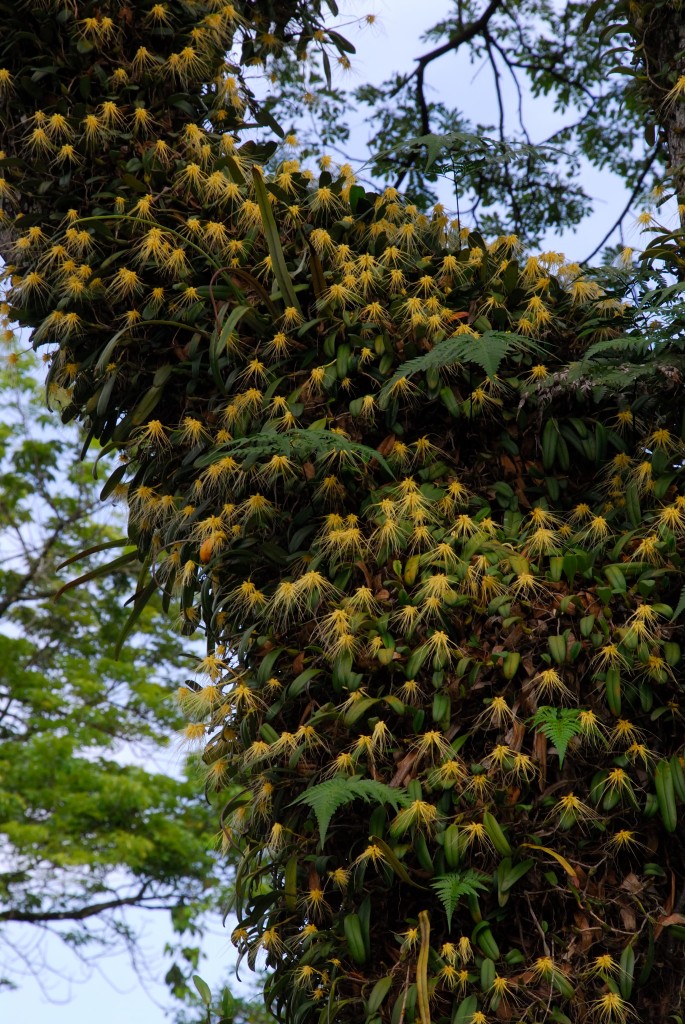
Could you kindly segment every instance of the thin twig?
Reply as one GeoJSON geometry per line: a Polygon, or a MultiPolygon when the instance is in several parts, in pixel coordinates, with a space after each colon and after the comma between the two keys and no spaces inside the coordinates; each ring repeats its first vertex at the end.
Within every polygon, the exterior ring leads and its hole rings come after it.
{"type": "Polygon", "coordinates": [[[593,250],[586,258],[583,262],[588,263],[601,249],[612,235],[621,225],[623,220],[628,213],[640,191],[641,191],[644,180],[656,159],[659,152],[659,147],[656,147],[650,155],[645,160],[642,170],[626,204],[612,226],[593,250]]]}
{"type": "Polygon", "coordinates": [[[546,956],[551,956],[550,949],[547,943],[545,933],[536,916],[533,910],[529,894],[525,893],[531,916],[537,930],[541,937],[543,949],[546,956]]]}

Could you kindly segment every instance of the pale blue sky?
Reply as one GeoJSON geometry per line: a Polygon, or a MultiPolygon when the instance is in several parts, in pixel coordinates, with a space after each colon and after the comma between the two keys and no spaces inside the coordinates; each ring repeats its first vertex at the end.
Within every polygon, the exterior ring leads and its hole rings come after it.
{"type": "MultiPolygon", "coordinates": [[[[143,948],[149,953],[144,987],[140,984],[125,955],[103,961],[98,969],[80,982],[69,985],[60,980],[60,974],[74,974],[77,966],[58,942],[46,940],[42,952],[29,950],[29,959],[36,964],[38,956],[45,956],[53,971],[45,975],[49,992],[44,994],[31,978],[20,979],[20,991],[0,995],[1,1018],[5,1024],[46,1022],[52,1024],[163,1024],[168,1020],[161,1006],[168,1005],[165,988],[154,979],[162,977],[166,969],[161,953],[165,942],[171,939],[166,915],[136,914],[130,920],[144,929],[143,948]]],[[[350,86],[367,79],[379,83],[395,69],[411,67],[413,57],[421,51],[420,33],[444,16],[449,7],[447,0],[369,0],[369,4],[351,0],[345,9],[356,12],[380,14],[380,26],[359,33],[353,27],[345,30],[357,46],[350,86]]],[[[576,232],[566,232],[562,237],[547,236],[542,247],[565,251],[570,258],[581,258],[599,241],[624,201],[625,192],[620,182],[605,173],[590,171],[583,176],[591,193],[599,199],[594,217],[576,232]]],[[[477,69],[446,59],[431,67],[427,83],[447,99],[459,81],[459,99],[467,114],[482,121],[495,114],[486,108],[489,92],[479,80],[469,86],[477,69]]],[[[206,946],[211,959],[201,967],[200,974],[211,983],[217,983],[234,958],[227,931],[223,931],[217,917],[214,937],[206,946]]],[[[529,104],[534,120],[536,142],[548,135],[556,123],[549,103],[530,100],[529,104]]],[[[349,155],[363,159],[371,129],[360,117],[355,119],[349,155]]],[[[631,243],[640,245],[636,231],[631,243]]],[[[445,202],[450,203],[449,191],[446,187],[445,202]]],[[[7,935],[21,937],[10,929],[7,935]]]]}
{"type": "MultiPolygon", "coordinates": [[[[153,915],[137,912],[128,917],[129,922],[140,928],[143,934],[142,949],[145,961],[140,980],[136,975],[126,954],[101,960],[92,971],[83,970],[58,941],[44,940],[41,949],[36,947],[36,937],[29,935],[29,928],[10,927],[8,934],[26,949],[33,964],[39,968],[44,992],[34,979],[17,976],[18,991],[0,993],[0,1019],[5,1024],[122,1024],[161,1024],[169,1020],[163,1009],[171,1003],[165,986],[160,982],[169,966],[161,954],[165,942],[171,938],[167,914],[153,915]],[[51,969],[42,967],[44,956],[51,969]],[[68,975],[75,979],[70,983],[64,980],[68,975]]],[[[217,920],[213,929],[215,933],[205,944],[209,959],[199,968],[200,975],[216,989],[235,959],[228,933],[221,928],[221,921],[217,920]]],[[[250,973],[246,966],[240,974],[247,978],[250,973]]],[[[241,986],[231,981],[232,986],[237,993],[241,986]]]]}
{"type": "MultiPolygon", "coordinates": [[[[422,43],[419,39],[425,30],[440,21],[454,6],[447,0],[377,0],[370,4],[354,0],[350,7],[356,11],[365,12],[370,9],[379,14],[380,27],[349,34],[357,46],[357,56],[352,58],[353,69],[350,87],[365,80],[379,85],[392,71],[412,69],[414,57],[430,49],[433,43],[422,43]]],[[[447,55],[428,66],[425,79],[429,98],[451,101],[475,122],[497,124],[499,114],[489,69],[478,64],[470,65],[465,51],[458,57],[447,55]]],[[[614,175],[597,169],[586,163],[581,170],[584,188],[595,201],[595,211],[575,229],[558,234],[550,232],[542,240],[541,248],[564,252],[570,260],[585,258],[604,236],[627,201],[628,194],[621,180],[614,175]]],[[[534,98],[524,90],[523,110],[533,143],[541,143],[555,130],[572,120],[572,111],[563,115],[555,114],[552,102],[546,98],[534,98]]],[[[367,141],[373,134],[373,128],[358,118],[349,145],[350,153],[363,159],[367,141]]],[[[637,248],[644,244],[633,218],[629,218],[624,226],[627,244],[637,248]]],[[[512,89],[507,90],[505,78],[503,93],[511,125],[516,123],[516,97],[512,89]]],[[[440,197],[448,207],[455,206],[450,183],[446,181],[440,197]]]]}

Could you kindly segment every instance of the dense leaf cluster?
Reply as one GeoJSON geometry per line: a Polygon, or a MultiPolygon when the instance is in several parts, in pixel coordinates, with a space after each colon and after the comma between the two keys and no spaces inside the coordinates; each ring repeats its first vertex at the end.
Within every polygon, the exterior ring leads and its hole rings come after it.
{"type": "Polygon", "coordinates": [[[187,47],[211,64],[211,18],[242,26],[238,4],[164,4],[174,35],[141,57],[138,27],[150,24],[159,5],[101,5],[84,54],[84,11],[26,3],[23,10],[50,28],[25,43],[13,18],[6,52],[3,182],[10,309],[51,352],[53,398],[124,457],[102,492],[128,494],[130,534],[142,566],[133,617],[158,588],[190,631],[203,627],[209,643],[202,674],[182,695],[189,738],[203,745],[209,787],[240,784],[220,817],[226,843],[239,851],[234,942],[252,965],[264,954],[272,970],[266,996],[278,1019],[295,1022],[536,1020],[623,1021],[650,1001],[648,982],[660,971],[664,1014],[677,1005],[679,981],[669,952],[681,920],[682,853],[669,839],[679,828],[685,788],[682,760],[680,581],[685,515],[681,413],[682,356],[677,331],[645,344],[637,329],[644,314],[555,253],[524,257],[515,235],[487,242],[435,210],[423,214],[393,189],[367,194],[344,167],[304,173],[287,146],[272,177],[264,175],[249,144],[241,147],[216,127],[222,110],[238,132],[242,94],[185,64],[191,105],[170,102],[159,83],[187,47]],[[39,102],[25,83],[57,51],[99,86],[83,102],[45,91],[39,102]],[[90,177],[62,182],[63,146],[90,177]],[[101,26],[109,7],[118,19],[108,41],[101,26]],[[102,147],[93,147],[85,123],[101,133],[102,147]]]}

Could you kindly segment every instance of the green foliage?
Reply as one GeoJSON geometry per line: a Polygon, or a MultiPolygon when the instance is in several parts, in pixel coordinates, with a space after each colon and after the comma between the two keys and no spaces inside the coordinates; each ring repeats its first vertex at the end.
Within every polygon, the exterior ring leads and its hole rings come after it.
{"type": "Polygon", "coordinates": [[[564,708],[556,706],[543,706],[538,708],[532,720],[534,727],[542,733],[554,746],[558,753],[560,766],[563,764],[569,742],[582,732],[580,713],[576,708],[564,708]]]}
{"type": "Polygon", "coordinates": [[[426,354],[407,361],[382,388],[379,397],[380,404],[390,395],[399,381],[417,374],[448,369],[459,364],[468,363],[481,367],[491,379],[496,377],[499,367],[507,357],[529,355],[544,355],[544,347],[528,338],[510,333],[487,330],[481,335],[477,346],[462,337],[452,337],[442,340],[426,354]]]}
{"type": "Polygon", "coordinates": [[[315,785],[300,795],[294,802],[312,808],[315,814],[322,848],[325,841],[331,819],[340,808],[357,799],[382,805],[386,804],[395,809],[408,806],[409,799],[405,793],[376,781],[357,777],[342,777],[338,776],[315,785]]]}
{"type": "Polygon", "coordinates": [[[430,885],[436,892],[443,905],[447,919],[448,930],[452,928],[452,917],[461,899],[468,896],[477,896],[479,892],[488,889],[488,882],[474,870],[470,869],[464,872],[453,872],[434,878],[430,885]]]}
{"type": "Polygon", "coordinates": [[[386,160],[401,154],[425,151],[425,172],[440,162],[441,155],[446,154],[448,158],[459,153],[458,162],[443,164],[440,169],[445,173],[450,169],[455,170],[495,167],[505,161],[521,158],[533,163],[548,162],[561,155],[561,151],[551,146],[540,145],[536,146],[523,143],[508,143],[478,134],[456,131],[443,134],[431,133],[414,137],[405,137],[396,149],[374,154],[376,159],[386,160]]]}
{"type": "MultiPolygon", "coordinates": [[[[514,230],[532,245],[545,232],[577,224],[594,206],[580,173],[584,160],[623,179],[634,199],[649,192],[669,162],[664,140],[653,128],[654,115],[643,87],[652,74],[642,74],[629,58],[615,75],[610,73],[625,53],[630,57],[635,28],[630,22],[627,5],[599,4],[587,19],[588,5],[572,3],[555,4],[542,0],[517,0],[516,4],[446,5],[445,13],[425,35],[410,67],[399,67],[380,85],[361,84],[340,105],[339,123],[345,124],[347,109],[357,103],[369,122],[371,155],[367,166],[375,180],[393,183],[424,208],[436,200],[436,181],[443,176],[453,183],[454,199],[461,217],[475,217],[480,231],[493,234],[514,230]],[[558,123],[541,148],[528,145],[539,133],[531,94],[554,105],[558,123]],[[447,99],[435,100],[429,88],[438,65],[449,65],[459,86],[447,99]],[[483,94],[490,93],[492,113],[474,120],[468,112],[484,109],[483,94]],[[437,145],[443,150],[439,160],[434,159],[437,145]]],[[[642,33],[649,19],[635,19],[642,33]]]]}
{"type": "Polygon", "coordinates": [[[254,436],[239,438],[229,441],[219,450],[212,452],[211,461],[204,459],[198,460],[199,466],[210,465],[229,454],[235,453],[243,458],[245,464],[253,464],[274,455],[296,460],[300,465],[309,460],[324,463],[337,457],[364,464],[374,460],[392,476],[393,472],[385,459],[374,449],[356,442],[343,434],[337,434],[314,425],[306,429],[293,428],[284,434],[272,429],[264,429],[254,436]]]}

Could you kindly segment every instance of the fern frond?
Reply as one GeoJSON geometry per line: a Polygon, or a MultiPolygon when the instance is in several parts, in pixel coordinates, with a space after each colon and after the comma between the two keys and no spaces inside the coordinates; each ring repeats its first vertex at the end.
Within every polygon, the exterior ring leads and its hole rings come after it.
{"type": "Polygon", "coordinates": [[[464,363],[470,363],[480,366],[490,378],[495,377],[504,359],[514,354],[544,354],[544,349],[539,344],[524,336],[509,332],[487,331],[479,338],[470,338],[466,336],[451,337],[437,343],[430,352],[405,362],[379,392],[379,404],[382,408],[393,388],[399,380],[413,376],[418,373],[442,369],[464,363]]]}
{"type": "Polygon", "coordinates": [[[680,368],[673,359],[667,360],[653,358],[649,361],[631,363],[615,360],[602,364],[589,364],[584,361],[570,364],[563,376],[564,382],[568,384],[586,384],[595,388],[603,386],[613,392],[625,393],[630,391],[632,385],[642,382],[643,387],[650,378],[662,376],[665,368],[680,368]]]}
{"type": "Polygon", "coordinates": [[[263,430],[258,433],[237,438],[201,457],[194,463],[198,467],[204,467],[230,454],[240,454],[247,462],[248,466],[259,459],[273,455],[282,455],[301,461],[322,459],[334,452],[345,453],[366,465],[374,459],[390,476],[394,476],[393,471],[381,454],[373,448],[357,443],[342,435],[326,429],[305,428],[293,428],[287,431],[263,430]]]}
{"type": "Polygon", "coordinates": [[[580,710],[573,708],[565,708],[549,706],[541,706],[533,717],[533,725],[540,732],[552,743],[558,752],[560,765],[563,765],[566,752],[570,740],[581,732],[580,710]]]}
{"type": "Polygon", "coordinates": [[[622,336],[603,340],[590,346],[585,353],[584,362],[593,359],[597,356],[618,351],[623,358],[641,358],[648,352],[653,345],[653,341],[642,335],[632,336],[622,336]]]}
{"type": "Polygon", "coordinates": [[[399,808],[408,806],[410,800],[406,793],[374,780],[357,777],[336,777],[309,788],[291,803],[296,804],[304,804],[314,811],[319,829],[321,843],[323,847],[331,819],[338,809],[357,799],[382,804],[389,804],[396,812],[399,808]]]}
{"type": "Polygon", "coordinates": [[[463,872],[454,872],[440,876],[430,883],[436,892],[444,907],[448,923],[448,928],[451,928],[451,922],[454,911],[462,897],[477,895],[479,890],[487,889],[489,883],[476,871],[470,869],[463,872]]]}

